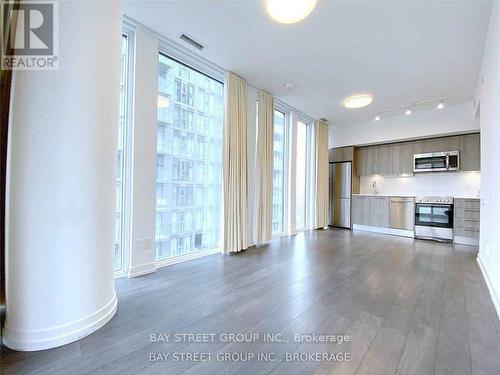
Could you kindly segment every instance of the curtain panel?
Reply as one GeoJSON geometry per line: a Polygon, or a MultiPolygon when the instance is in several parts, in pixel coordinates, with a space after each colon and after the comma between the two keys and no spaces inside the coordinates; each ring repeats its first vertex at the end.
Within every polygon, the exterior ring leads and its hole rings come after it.
{"type": "Polygon", "coordinates": [[[257,146],[258,184],[257,237],[257,243],[263,243],[271,240],[272,236],[273,174],[273,164],[274,160],[273,153],[274,121],[274,97],[270,94],[260,89],[258,96],[258,137],[257,146]]]}
{"type": "Polygon", "coordinates": [[[315,125],[315,136],[316,182],[316,207],[315,228],[325,228],[328,224],[328,171],[329,167],[328,150],[328,125],[322,121],[318,121],[315,125]]]}
{"type": "Polygon", "coordinates": [[[225,110],[224,115],[223,160],[223,202],[224,208],[223,215],[223,253],[231,253],[240,251],[248,248],[247,233],[247,202],[248,198],[247,171],[248,162],[247,157],[247,82],[230,71],[225,73],[224,97],[225,110]]]}

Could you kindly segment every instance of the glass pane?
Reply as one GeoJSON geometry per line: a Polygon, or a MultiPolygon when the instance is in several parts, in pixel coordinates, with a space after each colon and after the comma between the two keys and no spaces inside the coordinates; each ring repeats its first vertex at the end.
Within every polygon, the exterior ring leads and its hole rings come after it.
{"type": "Polygon", "coordinates": [[[452,223],[453,211],[449,206],[434,206],[417,204],[416,209],[416,220],[417,224],[427,225],[431,222],[433,226],[447,226],[452,223]]]}
{"type": "Polygon", "coordinates": [[[118,150],[116,170],[116,200],[115,223],[115,271],[119,271],[123,269],[123,251],[122,247],[123,239],[123,214],[124,192],[124,182],[125,160],[124,154],[126,142],[126,125],[127,83],[128,70],[127,47],[127,37],[122,34],[121,55],[120,95],[118,134],[118,150]]]}
{"type": "Polygon", "coordinates": [[[273,174],[273,193],[272,234],[278,234],[283,233],[284,229],[284,148],[285,114],[276,110],[274,117],[274,134],[273,151],[274,155],[273,174]]]}
{"type": "Polygon", "coordinates": [[[447,158],[439,156],[441,157],[434,157],[420,158],[416,160],[416,166],[415,164],[416,169],[420,169],[441,168],[446,168],[446,159],[447,158]]]}
{"type": "Polygon", "coordinates": [[[202,250],[219,247],[219,239],[221,207],[222,122],[222,106],[223,84],[165,56],[159,54],[158,97],[157,160],[156,203],[156,259],[158,260],[202,250]]]}
{"type": "Polygon", "coordinates": [[[306,157],[307,135],[307,129],[305,123],[298,121],[297,126],[296,161],[296,229],[301,230],[305,229],[306,203],[306,157]]]}

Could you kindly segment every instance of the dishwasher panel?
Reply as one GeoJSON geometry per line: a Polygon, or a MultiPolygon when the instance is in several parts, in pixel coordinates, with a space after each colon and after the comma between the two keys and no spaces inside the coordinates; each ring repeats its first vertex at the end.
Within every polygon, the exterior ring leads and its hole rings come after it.
{"type": "Polygon", "coordinates": [[[404,197],[390,197],[390,228],[397,229],[414,230],[415,210],[415,203],[414,198],[404,197]]]}

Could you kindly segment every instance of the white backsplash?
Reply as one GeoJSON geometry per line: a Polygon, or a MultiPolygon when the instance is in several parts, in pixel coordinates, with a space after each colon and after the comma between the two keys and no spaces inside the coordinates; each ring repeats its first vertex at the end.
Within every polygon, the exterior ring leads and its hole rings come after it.
{"type": "Polygon", "coordinates": [[[375,175],[373,176],[362,176],[360,179],[360,194],[374,194],[375,192],[382,195],[402,195],[425,196],[448,196],[462,198],[479,198],[480,194],[480,172],[464,172],[454,173],[450,172],[438,173],[431,173],[417,174],[413,176],[404,177],[375,175]],[[376,184],[376,188],[372,188],[374,180],[376,184]]]}

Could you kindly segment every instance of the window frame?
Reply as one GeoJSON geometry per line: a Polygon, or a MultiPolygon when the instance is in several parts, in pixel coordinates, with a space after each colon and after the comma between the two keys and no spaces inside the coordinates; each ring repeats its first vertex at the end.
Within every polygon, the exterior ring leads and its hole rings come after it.
{"type": "MultiPolygon", "coordinates": [[[[306,135],[305,154],[306,158],[305,163],[305,176],[304,203],[304,221],[302,229],[297,227],[297,222],[295,219],[295,228],[293,228],[293,232],[297,233],[305,231],[309,229],[308,223],[308,219],[309,207],[311,203],[310,194],[311,185],[310,180],[311,177],[309,168],[311,156],[310,153],[310,146],[311,138],[309,130],[311,126],[311,121],[305,117],[297,113],[295,120],[296,120],[294,125],[298,128],[298,123],[300,122],[306,126],[306,135]]],[[[297,165],[295,167],[295,176],[292,176],[293,180],[293,183],[296,183],[296,178],[298,161],[297,154],[295,154],[295,160],[297,165]]],[[[297,187],[295,187],[295,216],[297,216],[297,207],[296,203],[297,199],[297,187]]],[[[297,144],[291,146],[296,148],[292,151],[296,153],[297,144]]],[[[298,139],[298,135],[296,141],[296,143],[298,139]]]]}
{"type": "MultiPolygon", "coordinates": [[[[197,55],[192,54],[191,52],[178,47],[169,41],[159,38],[158,56],[162,55],[167,58],[174,61],[188,69],[203,75],[210,79],[214,80],[221,84],[224,92],[224,77],[225,71],[197,55]]],[[[175,255],[164,258],[157,258],[155,249],[153,255],[156,266],[160,267],[212,254],[220,251],[223,238],[222,236],[223,210],[221,206],[220,219],[219,243],[217,247],[189,252],[185,254],[175,255]]],[[[192,106],[186,104],[181,108],[185,108],[186,112],[192,110],[192,106]]],[[[221,172],[221,198],[223,193],[222,170],[221,172]]],[[[222,117],[224,114],[224,104],[222,101],[221,105],[222,117]]],[[[193,115],[193,127],[194,125],[194,113],[193,115]]],[[[193,106],[196,104],[193,99],[193,106]]],[[[193,195],[193,204],[195,204],[193,195]]],[[[156,200],[156,191],[155,198],[156,200]]],[[[155,228],[156,231],[156,223],[155,228]]]]}
{"type": "MultiPolygon", "coordinates": [[[[290,167],[289,162],[291,154],[290,153],[290,137],[291,131],[290,127],[292,115],[291,110],[280,102],[275,100],[275,111],[278,111],[284,114],[283,149],[283,224],[281,232],[272,233],[272,238],[276,238],[286,236],[288,231],[290,219],[289,201],[290,167]]],[[[274,120],[274,113],[273,115],[273,122],[274,120]]],[[[274,131],[273,136],[274,138],[274,131]]]]}
{"type": "Polygon", "coordinates": [[[131,195],[132,179],[132,156],[133,134],[133,102],[134,84],[135,80],[134,73],[135,62],[134,58],[135,54],[135,32],[133,28],[124,23],[121,35],[127,37],[126,68],[126,91],[124,104],[125,106],[125,116],[123,132],[122,176],[122,192],[121,197],[115,197],[115,199],[121,199],[121,206],[122,210],[121,215],[121,268],[114,270],[114,277],[117,278],[127,276],[129,269],[131,248],[131,213],[132,199],[131,195]]]}

